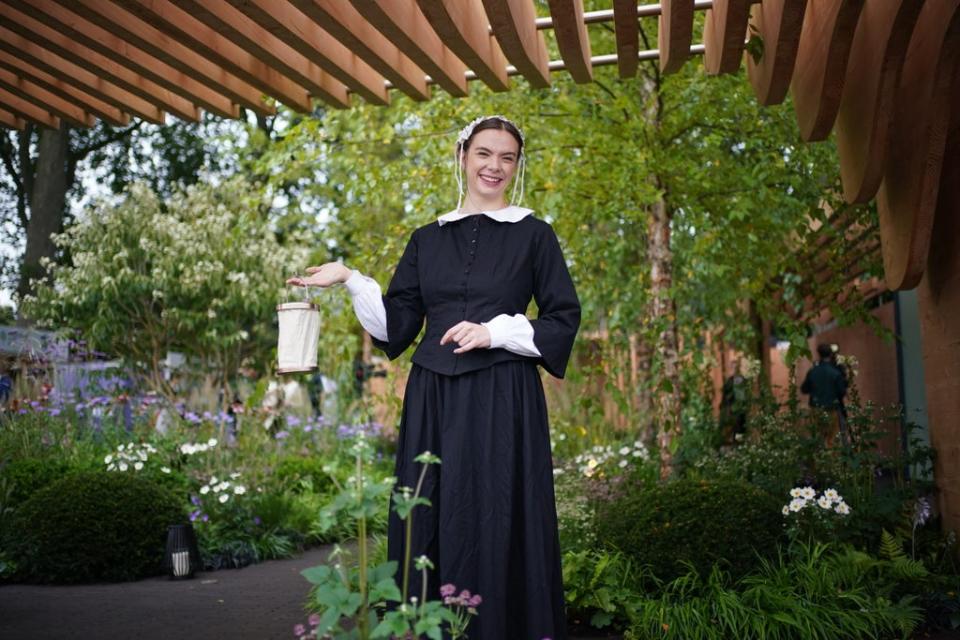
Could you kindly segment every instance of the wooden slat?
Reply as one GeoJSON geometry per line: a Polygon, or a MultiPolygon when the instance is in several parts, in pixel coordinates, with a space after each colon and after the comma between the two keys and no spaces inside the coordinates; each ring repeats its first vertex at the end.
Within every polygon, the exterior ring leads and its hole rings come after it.
{"type": "Polygon", "coordinates": [[[266,116],[275,113],[275,107],[264,102],[262,92],[218,66],[154,27],[107,0],[55,0],[60,4],[194,79],[198,82],[206,84],[238,103],[266,116]]]}
{"type": "Polygon", "coordinates": [[[56,129],[60,127],[60,121],[58,117],[28,101],[10,92],[3,88],[0,88],[0,107],[20,117],[30,121],[56,129]]]}
{"type": "Polygon", "coordinates": [[[418,65],[431,76],[436,83],[452,95],[458,97],[465,97],[468,93],[465,74],[466,66],[441,41],[417,5],[413,4],[405,6],[391,0],[350,0],[358,12],[398,48],[403,51],[418,65]]]}
{"type": "Polygon", "coordinates": [[[747,30],[751,0],[714,0],[712,9],[707,10],[705,18],[704,37],[705,50],[704,65],[707,72],[712,75],[736,72],[740,67],[747,30]]]}
{"type": "Polygon", "coordinates": [[[494,34],[505,56],[527,80],[532,87],[543,88],[550,86],[549,58],[543,34],[536,27],[536,14],[532,0],[482,0],[494,34]]]}
{"type": "Polygon", "coordinates": [[[754,5],[751,11],[751,36],[754,29],[764,45],[761,58],[757,61],[749,51],[746,56],[749,78],[758,100],[762,105],[769,106],[782,103],[790,86],[806,8],[808,0],[766,0],[762,3],[754,5]]]}
{"type": "Polygon", "coordinates": [[[184,120],[191,121],[199,121],[199,110],[194,104],[149,81],[127,68],[74,41],[58,31],[9,5],[0,3],[0,23],[47,50],[65,59],[73,61],[91,73],[112,83],[162,110],[166,110],[184,120]]]}
{"type": "MultiPolygon", "coordinates": [[[[198,81],[62,6],[53,0],[29,0],[32,16],[76,42],[93,50],[116,63],[125,67],[162,87],[211,112],[225,118],[235,118],[239,116],[239,107],[233,103],[229,97],[214,90],[212,86],[198,81]]],[[[19,8],[26,6],[26,0],[16,0],[12,3],[19,8]]]]}
{"type": "Polygon", "coordinates": [[[907,49],[922,5],[912,0],[886,0],[882,2],[868,2],[862,12],[852,44],[843,91],[835,127],[844,197],[850,203],[865,203],[874,197],[882,180],[895,97],[898,91],[898,84],[907,49]]]}
{"type": "Polygon", "coordinates": [[[593,80],[591,60],[591,49],[584,18],[583,0],[549,0],[549,5],[553,22],[553,27],[561,57],[565,63],[566,69],[577,83],[587,83],[593,80]]]}
{"type": "Polygon", "coordinates": [[[26,127],[26,122],[18,116],[2,109],[0,109],[0,124],[8,128],[18,130],[22,130],[26,127]]]}
{"type": "MultiPolygon", "coordinates": [[[[694,0],[661,0],[661,13],[659,18],[658,43],[658,48],[660,55],[660,68],[663,73],[673,73],[679,70],[690,56],[690,46],[692,42],[692,32],[694,17],[694,0]]],[[[633,21],[636,25],[636,2],[621,2],[629,7],[633,3],[633,21]]],[[[617,2],[613,7],[617,12],[617,2]]]]}
{"type": "Polygon", "coordinates": [[[347,108],[350,103],[346,87],[285,43],[275,37],[224,0],[173,0],[174,4],[201,22],[306,88],[312,95],[340,108],[347,108]]]}
{"type": "Polygon", "coordinates": [[[895,101],[889,152],[877,201],[881,231],[885,281],[892,290],[911,289],[919,283],[926,265],[950,120],[953,85],[957,80],[960,57],[960,0],[938,0],[924,4],[909,43],[898,92],[895,101]]]}
{"type": "Polygon", "coordinates": [[[639,64],[639,32],[637,10],[635,0],[613,0],[614,26],[617,54],[618,73],[621,78],[630,78],[636,75],[639,64]]]}
{"type": "Polygon", "coordinates": [[[63,81],[27,62],[12,55],[6,51],[0,50],[0,67],[28,79],[63,99],[82,105],[84,109],[108,123],[117,126],[124,126],[130,123],[130,115],[122,111],[116,107],[74,86],[63,81]]]}
{"type": "Polygon", "coordinates": [[[158,107],[86,70],[7,29],[0,27],[0,48],[54,76],[62,79],[122,110],[154,123],[161,124],[164,120],[164,114],[158,107]]]}
{"type": "Polygon", "coordinates": [[[307,89],[282,74],[167,0],[125,0],[123,7],[135,16],[154,25],[161,31],[265,93],[277,99],[296,111],[309,112],[313,110],[307,89]]]}
{"type": "Polygon", "coordinates": [[[486,84],[495,91],[505,91],[509,89],[510,83],[508,78],[506,60],[498,42],[488,33],[486,13],[478,0],[417,0],[419,7],[443,42],[452,51],[486,84]]]}
{"type": "Polygon", "coordinates": [[[426,81],[425,72],[367,21],[351,4],[342,0],[290,0],[302,13],[320,24],[344,45],[392,83],[397,88],[413,99],[420,101],[429,99],[430,91],[426,81]]]}
{"type": "Polygon", "coordinates": [[[22,77],[8,70],[0,68],[0,85],[8,91],[56,115],[73,123],[88,127],[94,126],[95,122],[93,116],[80,107],[52,93],[22,77]]]}
{"type": "Polygon", "coordinates": [[[328,32],[287,2],[278,2],[274,0],[228,0],[235,7],[273,35],[332,75],[354,92],[373,103],[382,105],[389,104],[389,98],[383,77],[339,42],[328,32]]]}
{"type": "Polygon", "coordinates": [[[831,131],[840,103],[849,53],[857,22],[865,0],[814,0],[808,4],[804,20],[791,87],[793,101],[801,137],[805,141],[824,140],[831,131]]]}

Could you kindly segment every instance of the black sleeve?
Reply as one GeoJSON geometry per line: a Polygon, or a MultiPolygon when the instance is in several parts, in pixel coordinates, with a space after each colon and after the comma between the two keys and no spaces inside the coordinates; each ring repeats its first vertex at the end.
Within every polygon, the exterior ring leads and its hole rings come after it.
{"type": "Polygon", "coordinates": [[[558,378],[563,378],[581,318],[581,307],[557,238],[551,227],[547,226],[536,246],[534,260],[534,298],[538,306],[538,319],[530,321],[534,331],[534,343],[541,354],[541,363],[548,372],[558,378]]]}
{"type": "Polygon", "coordinates": [[[383,298],[387,321],[387,342],[373,338],[373,344],[384,352],[392,361],[404,352],[417,337],[423,325],[424,307],[420,292],[418,269],[418,250],[416,232],[411,237],[397,266],[387,291],[383,298]]]}

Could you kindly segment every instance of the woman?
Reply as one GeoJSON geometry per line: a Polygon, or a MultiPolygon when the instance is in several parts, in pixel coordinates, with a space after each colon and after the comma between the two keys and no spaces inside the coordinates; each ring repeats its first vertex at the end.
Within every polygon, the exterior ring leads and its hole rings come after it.
{"type": "MultiPolygon", "coordinates": [[[[438,597],[440,586],[451,583],[484,598],[468,632],[473,640],[564,638],[566,634],[547,412],[537,363],[556,377],[563,377],[580,319],[579,303],[556,237],[550,225],[533,217],[531,210],[507,204],[506,192],[519,167],[522,198],[523,135],[513,123],[499,115],[477,119],[461,131],[456,148],[456,171],[460,194],[457,208],[413,232],[385,296],[376,282],[336,262],[308,269],[309,277],[290,279],[290,284],[318,286],[346,283],[362,325],[391,359],[398,357],[417,338],[426,317],[426,331],[415,352],[404,399],[396,464],[398,486],[415,486],[420,469],[413,457],[428,449],[442,458],[442,465],[430,467],[422,493],[433,505],[415,509],[412,558],[425,553],[436,565],[427,585],[432,598],[438,597]],[[537,302],[538,318],[530,321],[524,315],[532,297],[537,302]]],[[[404,525],[391,511],[388,533],[388,557],[403,563],[404,525]]],[[[420,592],[419,585],[410,585],[412,595],[420,592]]]]}

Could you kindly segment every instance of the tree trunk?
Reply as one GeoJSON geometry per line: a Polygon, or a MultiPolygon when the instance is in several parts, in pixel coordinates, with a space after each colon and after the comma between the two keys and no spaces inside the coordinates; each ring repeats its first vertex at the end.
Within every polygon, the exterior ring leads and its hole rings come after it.
{"type": "Polygon", "coordinates": [[[21,298],[32,291],[31,280],[45,277],[45,270],[42,265],[42,258],[54,259],[56,248],[51,235],[63,231],[66,193],[70,186],[69,126],[65,124],[58,130],[46,128],[41,129],[38,144],[38,154],[28,196],[30,208],[30,215],[26,230],[26,246],[21,265],[18,293],[21,298]]]}
{"type": "Polygon", "coordinates": [[[652,207],[647,255],[651,265],[651,319],[657,332],[656,348],[660,369],[655,390],[657,422],[659,429],[658,441],[660,453],[660,477],[665,479],[671,476],[676,438],[680,435],[681,417],[681,404],[678,356],[678,343],[675,306],[672,296],[672,253],[670,248],[671,224],[671,212],[662,196],[652,207]]]}

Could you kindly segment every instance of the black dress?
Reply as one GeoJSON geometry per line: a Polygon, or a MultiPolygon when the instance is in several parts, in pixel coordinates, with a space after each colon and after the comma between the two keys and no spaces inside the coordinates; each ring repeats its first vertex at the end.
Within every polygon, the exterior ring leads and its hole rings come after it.
{"type": "MultiPolygon", "coordinates": [[[[548,224],[529,215],[514,224],[476,215],[441,226],[436,222],[414,231],[385,296],[388,341],[373,340],[391,359],[400,355],[416,338],[426,317],[427,329],[415,353],[405,393],[396,466],[398,486],[415,487],[421,468],[412,459],[426,449],[440,456],[443,464],[430,467],[421,493],[432,502],[432,507],[415,507],[412,558],[425,554],[437,565],[428,580],[428,598],[440,598],[439,587],[449,583],[484,598],[468,631],[471,640],[566,638],[566,632],[547,411],[537,364],[558,378],[563,376],[580,320],[580,306],[554,231],[548,224]],[[458,321],[486,322],[500,314],[524,314],[532,296],[540,313],[531,323],[540,358],[523,356],[501,349],[480,349],[453,355],[456,344],[439,345],[442,335],[458,321]]],[[[391,509],[388,533],[388,556],[402,565],[405,528],[391,509]]],[[[420,595],[420,576],[411,568],[411,595],[420,595]]]]}

